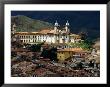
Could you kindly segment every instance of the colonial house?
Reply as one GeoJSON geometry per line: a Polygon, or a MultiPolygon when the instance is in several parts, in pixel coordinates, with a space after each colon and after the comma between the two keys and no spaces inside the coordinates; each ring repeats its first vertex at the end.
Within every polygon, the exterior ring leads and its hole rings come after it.
{"type": "Polygon", "coordinates": [[[66,23],[64,28],[60,29],[59,26],[60,26],[57,21],[56,21],[54,25],[54,28],[52,29],[43,29],[37,32],[16,32],[16,28],[15,24],[13,25],[11,31],[12,29],[12,35],[14,35],[18,37],[20,41],[21,39],[23,43],[33,44],[37,44],[39,42],[47,42],[48,44],[55,43],[64,43],[73,42],[73,43],[81,41],[81,37],[78,35],[74,34],[73,35],[70,31],[69,25],[70,27],[68,20],[66,23]]]}

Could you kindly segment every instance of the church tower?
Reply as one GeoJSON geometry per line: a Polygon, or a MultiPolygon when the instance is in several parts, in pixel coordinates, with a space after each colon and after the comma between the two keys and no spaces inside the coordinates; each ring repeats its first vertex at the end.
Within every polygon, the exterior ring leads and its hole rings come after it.
{"type": "Polygon", "coordinates": [[[58,31],[58,27],[59,25],[57,21],[57,19],[54,25],[54,30],[57,34],[58,31]]]}
{"type": "Polygon", "coordinates": [[[65,27],[66,32],[69,33],[70,33],[69,27],[69,23],[67,19],[67,21],[65,27]]]}

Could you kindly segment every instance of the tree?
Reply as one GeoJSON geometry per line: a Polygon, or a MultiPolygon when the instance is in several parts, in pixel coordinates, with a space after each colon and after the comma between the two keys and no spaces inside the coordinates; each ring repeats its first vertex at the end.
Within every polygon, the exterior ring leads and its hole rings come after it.
{"type": "Polygon", "coordinates": [[[43,43],[39,43],[39,44],[36,45],[36,44],[30,46],[29,49],[30,50],[33,52],[39,52],[43,43]]]}
{"type": "Polygon", "coordinates": [[[92,59],[89,64],[90,67],[94,67],[94,62],[92,62],[92,59]]]}
{"type": "Polygon", "coordinates": [[[80,32],[79,35],[80,35],[82,40],[88,39],[87,38],[87,33],[85,32],[80,32]]]}
{"type": "Polygon", "coordinates": [[[46,49],[44,49],[41,55],[42,57],[46,58],[50,58],[49,54],[50,56],[50,54],[48,50],[46,49]]]}
{"type": "Polygon", "coordinates": [[[85,40],[79,43],[69,43],[68,45],[72,47],[81,47],[82,49],[89,50],[91,49],[93,43],[91,41],[85,40]]]}
{"type": "Polygon", "coordinates": [[[79,62],[77,65],[77,68],[82,69],[83,67],[83,63],[79,62]]]}
{"type": "Polygon", "coordinates": [[[52,48],[50,49],[44,49],[41,55],[42,57],[47,58],[48,58],[52,61],[55,60],[53,61],[57,61],[57,48],[52,48]]]}
{"type": "Polygon", "coordinates": [[[50,52],[49,56],[50,54],[50,60],[58,61],[57,60],[57,48],[53,48],[49,50],[49,54],[50,52]]]}

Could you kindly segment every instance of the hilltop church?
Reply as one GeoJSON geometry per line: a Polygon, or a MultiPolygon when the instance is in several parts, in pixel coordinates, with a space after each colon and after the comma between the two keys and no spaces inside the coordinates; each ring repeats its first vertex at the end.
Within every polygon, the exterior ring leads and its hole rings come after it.
{"type": "Polygon", "coordinates": [[[73,43],[81,41],[81,37],[80,36],[76,34],[72,34],[70,31],[69,25],[70,26],[68,21],[66,22],[64,28],[60,28],[60,26],[58,22],[56,21],[54,25],[53,29],[43,29],[37,32],[38,31],[34,32],[16,32],[16,25],[14,24],[11,28],[11,34],[15,36],[16,37],[17,37],[24,43],[33,44],[37,44],[39,42],[47,42],[48,44],[55,43],[66,43],[73,42],[73,43]]]}

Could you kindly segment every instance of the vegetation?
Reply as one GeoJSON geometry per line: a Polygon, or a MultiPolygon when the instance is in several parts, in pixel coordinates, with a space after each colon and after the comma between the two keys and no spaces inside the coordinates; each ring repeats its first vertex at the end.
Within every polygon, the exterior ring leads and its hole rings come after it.
{"type": "Polygon", "coordinates": [[[41,45],[44,43],[40,43],[36,45],[36,44],[31,45],[28,49],[32,51],[33,52],[39,52],[41,48],[41,45]]]}
{"type": "Polygon", "coordinates": [[[87,33],[85,32],[80,32],[79,35],[80,35],[82,40],[86,40],[87,38],[87,33]]]}
{"type": "Polygon", "coordinates": [[[41,29],[47,28],[51,28],[54,26],[50,23],[39,20],[32,19],[28,17],[21,15],[17,15],[19,16],[12,16],[11,19],[11,23],[14,24],[15,22],[16,26],[16,31],[21,32],[33,32],[37,31],[41,29]]]}
{"type": "Polygon", "coordinates": [[[78,34],[82,37],[81,38],[83,41],[76,43],[72,43],[72,42],[67,44],[72,47],[80,47],[85,50],[91,50],[92,49],[92,45],[95,44],[92,42],[94,41],[89,38],[88,37],[87,33],[85,32],[81,32],[78,34]]]}
{"type": "Polygon", "coordinates": [[[74,47],[81,47],[81,48],[86,50],[90,50],[92,47],[93,42],[86,39],[87,40],[82,41],[79,43],[72,43],[72,42],[68,44],[69,46],[74,47]]]}
{"type": "Polygon", "coordinates": [[[41,55],[42,57],[46,58],[50,58],[51,61],[54,61],[52,60],[57,61],[58,61],[57,58],[57,48],[52,48],[50,49],[44,49],[41,55]]]}

